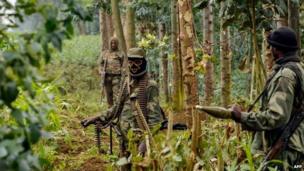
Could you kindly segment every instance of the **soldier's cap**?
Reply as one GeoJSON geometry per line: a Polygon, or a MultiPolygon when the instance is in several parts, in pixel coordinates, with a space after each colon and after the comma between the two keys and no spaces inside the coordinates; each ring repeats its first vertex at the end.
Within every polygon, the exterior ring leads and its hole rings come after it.
{"type": "Polygon", "coordinates": [[[110,44],[113,40],[114,41],[117,43],[119,42],[118,38],[114,36],[110,38],[110,44]]]}
{"type": "Polygon", "coordinates": [[[145,51],[141,48],[133,48],[129,49],[127,54],[128,56],[128,58],[145,58],[145,51]]]}
{"type": "Polygon", "coordinates": [[[279,49],[292,50],[296,50],[298,49],[298,45],[297,41],[296,34],[291,28],[287,27],[281,27],[271,33],[268,37],[267,40],[270,45],[274,47],[279,49]]]}

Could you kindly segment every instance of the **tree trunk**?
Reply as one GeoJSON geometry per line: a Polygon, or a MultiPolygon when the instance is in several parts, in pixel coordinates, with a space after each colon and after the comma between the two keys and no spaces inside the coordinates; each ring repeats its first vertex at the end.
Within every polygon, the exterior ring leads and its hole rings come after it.
{"type": "Polygon", "coordinates": [[[252,77],[251,81],[253,81],[253,84],[251,85],[254,85],[251,90],[251,99],[257,95],[261,92],[264,85],[265,80],[266,76],[266,73],[263,62],[262,61],[259,49],[257,39],[256,20],[255,8],[255,4],[254,0],[250,0],[250,5],[251,16],[252,26],[251,30],[254,50],[253,64],[252,69],[252,77]]]}
{"type": "MultiPolygon", "coordinates": [[[[212,56],[212,45],[213,41],[212,32],[213,28],[212,23],[211,9],[212,7],[210,5],[204,9],[204,22],[203,26],[204,32],[204,54],[208,54],[206,55],[212,56]]],[[[213,81],[214,83],[214,66],[212,61],[208,60],[206,63],[206,71],[204,81],[205,88],[204,92],[205,96],[204,98],[205,102],[204,101],[205,105],[210,105],[213,99],[214,91],[214,86],[213,81]]]]}
{"type": "Polygon", "coordinates": [[[77,25],[79,30],[79,34],[82,35],[86,35],[86,30],[84,21],[79,20],[78,22],[77,20],[77,25]]]}
{"type": "Polygon", "coordinates": [[[288,26],[294,30],[296,34],[298,42],[299,50],[299,55],[301,50],[301,45],[300,28],[299,17],[300,9],[299,4],[291,0],[288,0],[288,26]]]}
{"type": "Polygon", "coordinates": [[[126,20],[125,26],[126,30],[126,41],[127,49],[129,49],[136,46],[135,33],[135,13],[134,8],[129,5],[128,3],[130,3],[130,0],[127,0],[126,3],[127,5],[126,20]]]}
{"type": "Polygon", "coordinates": [[[109,38],[113,37],[114,35],[115,30],[113,24],[112,14],[108,13],[106,13],[106,18],[107,26],[106,24],[107,28],[107,33],[109,38]]]}
{"type": "MultiPolygon", "coordinates": [[[[119,45],[121,50],[126,54],[126,49],[127,51],[125,38],[124,36],[123,29],[121,21],[119,8],[118,4],[118,0],[111,0],[112,15],[115,29],[116,35],[118,37],[119,41],[119,45]]],[[[124,68],[127,72],[127,57],[128,56],[124,55],[124,68]]]]}
{"type": "Polygon", "coordinates": [[[265,67],[267,76],[268,76],[271,74],[273,63],[274,65],[274,62],[271,52],[270,46],[268,45],[267,38],[271,32],[269,31],[271,30],[265,30],[264,28],[263,32],[263,36],[264,40],[263,39],[262,53],[264,54],[262,54],[265,67]]]}
{"type": "MultiPolygon", "coordinates": [[[[194,115],[192,119],[192,114],[196,111],[194,110],[195,106],[199,103],[198,88],[198,82],[194,70],[195,57],[194,44],[193,42],[194,38],[194,29],[192,9],[192,5],[191,0],[179,0],[178,2],[180,11],[179,16],[180,21],[179,25],[180,29],[180,33],[179,37],[181,42],[181,50],[183,69],[183,82],[185,87],[186,103],[186,115],[189,127],[192,126],[192,120],[199,121],[198,115],[194,115]]],[[[196,143],[193,142],[192,147],[193,152],[196,154],[196,143]]],[[[196,128],[192,128],[193,132],[197,130],[196,128]]],[[[195,139],[194,137],[191,138],[195,139]]]]}
{"type": "MultiPolygon", "coordinates": [[[[276,20],[277,28],[284,26],[288,26],[288,11],[283,11],[286,13],[282,14],[277,14],[276,16],[276,20]]],[[[280,1],[284,3],[285,3],[286,7],[288,6],[288,2],[287,1],[289,0],[283,0],[285,1],[280,1]]]]}
{"type": "Polygon", "coordinates": [[[177,0],[171,0],[171,35],[172,47],[174,55],[173,62],[173,97],[172,95],[173,109],[175,111],[182,111],[184,107],[184,96],[182,78],[182,67],[179,44],[177,36],[179,32],[178,23],[178,18],[177,14],[178,14],[177,4],[177,0]]]}
{"type": "MultiPolygon", "coordinates": [[[[161,54],[159,55],[162,57],[162,61],[163,77],[163,91],[165,96],[165,100],[167,104],[169,101],[169,97],[168,80],[169,82],[168,77],[168,54],[163,51],[165,50],[161,50],[161,54]]],[[[159,23],[159,37],[162,41],[166,33],[166,28],[165,23],[161,23],[160,25],[159,23]]]]}
{"type": "MultiPolygon", "coordinates": [[[[231,51],[229,45],[229,29],[227,28],[223,28],[221,27],[220,39],[220,43],[221,61],[221,103],[223,107],[229,107],[227,106],[231,104],[231,53],[230,55],[231,51]]],[[[224,2],[221,2],[221,8],[223,9],[224,2]]],[[[223,19],[222,18],[221,23],[223,23],[223,19]]]]}
{"type": "Polygon", "coordinates": [[[101,48],[101,52],[107,49],[109,49],[109,37],[107,27],[107,19],[106,15],[108,15],[103,10],[99,10],[99,18],[100,32],[101,48]]]}

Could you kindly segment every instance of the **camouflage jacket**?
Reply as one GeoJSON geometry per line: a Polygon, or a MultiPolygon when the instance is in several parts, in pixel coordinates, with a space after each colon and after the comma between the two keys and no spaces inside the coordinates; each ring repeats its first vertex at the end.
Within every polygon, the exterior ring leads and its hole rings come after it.
{"type": "MultiPolygon", "coordinates": [[[[298,66],[302,74],[300,76],[304,81],[304,72],[303,65],[299,62],[294,62],[287,60],[291,58],[297,58],[294,56],[286,56],[282,59],[279,59],[274,66],[273,71],[273,77],[270,81],[266,89],[266,92],[262,98],[262,100],[260,112],[242,112],[241,122],[244,126],[251,130],[257,131],[255,135],[252,148],[253,152],[257,150],[266,150],[273,144],[280,134],[285,125],[286,125],[294,112],[297,108],[295,106],[295,100],[296,96],[295,91],[297,80],[295,72],[290,69],[286,67],[282,66],[287,64],[296,65],[298,66]]],[[[302,122],[293,134],[289,141],[288,146],[291,148],[304,154],[304,122],[302,122]]],[[[302,87],[301,87],[304,91],[304,83],[301,83],[302,87]]]]}
{"type": "MultiPolygon", "coordinates": [[[[114,111],[120,110],[121,106],[118,105],[121,104],[123,108],[122,109],[121,113],[118,113],[119,121],[120,128],[122,129],[123,133],[127,133],[130,128],[138,128],[138,127],[135,116],[136,112],[132,110],[130,98],[132,95],[132,97],[137,96],[137,91],[138,93],[139,88],[136,83],[138,82],[135,80],[131,80],[130,83],[130,95],[126,90],[126,82],[124,82],[123,86],[120,91],[120,96],[111,108],[107,109],[106,116],[100,116],[106,120],[113,117],[114,113],[114,111]],[[124,90],[123,92],[121,91],[124,90]]],[[[146,88],[147,102],[146,115],[145,117],[148,124],[151,127],[160,123],[164,120],[161,108],[159,104],[159,91],[157,85],[157,83],[153,80],[149,79],[146,88]]]]}
{"type": "Polygon", "coordinates": [[[115,51],[105,50],[100,57],[98,61],[100,69],[100,71],[104,70],[106,74],[121,74],[121,70],[123,62],[123,54],[119,51],[115,51]]]}
{"type": "MultiPolygon", "coordinates": [[[[159,90],[155,81],[149,78],[148,83],[146,88],[147,102],[147,108],[146,106],[147,111],[146,120],[149,126],[152,127],[157,124],[161,123],[163,120],[161,108],[159,104],[159,90]]],[[[131,104],[130,97],[136,97],[138,93],[139,88],[137,85],[137,80],[131,80],[130,83],[130,94],[126,100],[125,103],[124,108],[121,115],[120,122],[121,128],[125,131],[126,131],[131,128],[138,128],[138,126],[134,114],[136,114],[136,110],[132,110],[131,104]]]]}

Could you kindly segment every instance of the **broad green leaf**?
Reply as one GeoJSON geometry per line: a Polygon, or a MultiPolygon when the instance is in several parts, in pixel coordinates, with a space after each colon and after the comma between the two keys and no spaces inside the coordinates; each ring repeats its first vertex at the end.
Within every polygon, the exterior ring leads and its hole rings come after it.
{"type": "Polygon", "coordinates": [[[8,153],[6,149],[4,148],[6,147],[0,146],[0,158],[1,158],[5,157],[8,153]]]}
{"type": "Polygon", "coordinates": [[[5,60],[9,63],[13,62],[14,60],[19,58],[21,56],[17,53],[12,51],[5,51],[4,53],[3,51],[3,56],[5,60]]]}
{"type": "Polygon", "coordinates": [[[51,36],[51,41],[54,47],[58,49],[60,52],[62,49],[62,42],[60,38],[59,38],[57,34],[53,34],[52,38],[51,36]]]}
{"type": "Polygon", "coordinates": [[[22,159],[18,161],[18,170],[21,171],[31,171],[30,164],[29,166],[30,163],[24,159],[22,159]]]}
{"type": "Polygon", "coordinates": [[[4,101],[7,105],[10,105],[17,97],[19,92],[17,88],[17,86],[15,82],[10,82],[5,85],[4,84],[4,88],[1,93],[2,93],[2,97],[4,101]]]}
{"type": "Polygon", "coordinates": [[[48,18],[48,19],[45,23],[45,25],[46,31],[50,33],[51,32],[55,31],[57,28],[57,20],[54,18],[48,18]]]}
{"type": "Polygon", "coordinates": [[[30,140],[32,144],[35,144],[37,141],[38,143],[38,141],[41,136],[40,127],[40,125],[36,124],[31,124],[30,127],[30,140]]]}
{"type": "Polygon", "coordinates": [[[23,126],[24,124],[24,117],[22,113],[19,109],[13,109],[12,114],[12,115],[15,119],[18,124],[23,126]]]}

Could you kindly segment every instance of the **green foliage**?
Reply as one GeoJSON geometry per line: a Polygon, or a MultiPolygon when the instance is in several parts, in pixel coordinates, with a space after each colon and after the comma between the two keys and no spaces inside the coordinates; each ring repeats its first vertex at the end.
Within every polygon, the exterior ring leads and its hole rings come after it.
{"type": "Polygon", "coordinates": [[[146,35],[137,43],[139,47],[141,47],[146,50],[146,55],[148,62],[148,70],[153,76],[155,75],[159,76],[159,72],[161,57],[160,55],[161,51],[165,54],[168,54],[169,44],[168,42],[169,40],[168,36],[164,36],[163,39],[159,39],[154,35],[149,33],[149,34],[146,35]]]}
{"type": "Polygon", "coordinates": [[[77,36],[70,40],[66,40],[64,43],[63,49],[61,52],[57,53],[54,55],[56,60],[66,64],[72,64],[72,63],[76,64],[91,65],[95,65],[99,56],[100,50],[100,37],[98,36],[89,35],[87,36],[77,36]]]}
{"type": "Polygon", "coordinates": [[[93,6],[95,6],[95,7],[105,11],[108,13],[111,13],[111,5],[110,0],[93,0],[94,2],[93,1],[93,6]]]}
{"type": "Polygon", "coordinates": [[[287,8],[286,1],[282,0],[276,1],[271,0],[265,1],[248,1],[238,0],[236,1],[230,0],[226,1],[224,1],[224,5],[222,9],[220,11],[220,15],[224,20],[223,27],[231,26],[235,26],[239,28],[241,30],[252,28],[252,19],[253,21],[251,9],[254,5],[255,7],[255,23],[257,24],[257,28],[262,29],[260,28],[264,28],[268,29],[271,28],[275,28],[275,26],[271,24],[275,15],[275,14],[279,14],[283,16],[287,14],[287,8]]]}
{"type": "Polygon", "coordinates": [[[14,119],[16,123],[4,124],[0,127],[0,165],[3,170],[39,170],[40,166],[38,158],[33,155],[32,149],[32,145],[37,143],[41,137],[45,134],[41,129],[47,124],[46,115],[49,111],[49,107],[45,101],[36,101],[35,98],[41,92],[37,91],[43,85],[38,82],[43,81],[39,75],[39,69],[44,63],[48,63],[51,58],[51,52],[55,50],[61,50],[63,39],[71,37],[73,33],[72,20],[73,15],[76,15],[82,19],[88,19],[89,15],[73,0],[62,0],[62,5],[59,9],[50,3],[33,0],[17,1],[15,5],[6,0],[0,1],[1,16],[7,20],[7,22],[1,23],[0,36],[1,51],[0,56],[0,106],[1,112],[7,111],[10,115],[9,119],[14,119]],[[41,26],[32,32],[21,33],[13,39],[8,32],[14,28],[19,27],[18,23],[23,23],[25,16],[35,15],[39,16],[42,20],[41,26]]]}
{"type": "Polygon", "coordinates": [[[169,26],[170,16],[170,8],[169,10],[170,5],[170,1],[166,1],[150,0],[137,0],[133,1],[132,5],[135,9],[136,16],[137,20],[141,21],[142,22],[161,23],[167,23],[169,26]]]}

